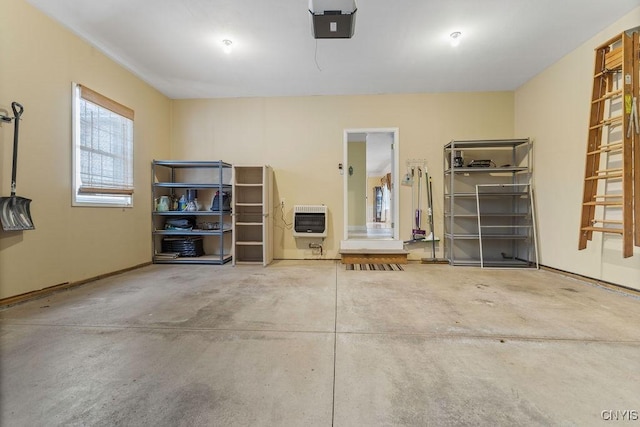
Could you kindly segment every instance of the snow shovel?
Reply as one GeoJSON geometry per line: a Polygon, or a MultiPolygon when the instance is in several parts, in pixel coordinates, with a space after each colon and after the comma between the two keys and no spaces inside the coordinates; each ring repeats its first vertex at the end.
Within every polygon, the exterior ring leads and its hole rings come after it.
{"type": "Polygon", "coordinates": [[[12,102],[12,107],[14,114],[14,134],[13,157],[12,169],[11,194],[9,197],[0,197],[0,218],[3,230],[8,231],[33,230],[35,228],[31,217],[30,208],[31,199],[16,196],[17,157],[18,144],[19,124],[20,118],[24,110],[23,106],[16,102],[12,102]]]}

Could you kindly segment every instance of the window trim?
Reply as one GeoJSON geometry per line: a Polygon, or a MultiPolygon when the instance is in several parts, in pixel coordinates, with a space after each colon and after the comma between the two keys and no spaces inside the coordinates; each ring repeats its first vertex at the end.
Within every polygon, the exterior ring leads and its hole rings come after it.
{"type": "MultiPolygon", "coordinates": [[[[72,206],[91,207],[133,207],[133,200],[134,186],[130,189],[99,189],[99,195],[95,188],[87,187],[79,187],[81,170],[79,154],[80,135],[79,104],[81,98],[107,109],[132,121],[134,120],[134,110],[119,103],[83,85],[72,82],[72,181],[72,206]]],[[[134,172],[134,146],[132,146],[131,159],[132,175],[134,172]]]]}

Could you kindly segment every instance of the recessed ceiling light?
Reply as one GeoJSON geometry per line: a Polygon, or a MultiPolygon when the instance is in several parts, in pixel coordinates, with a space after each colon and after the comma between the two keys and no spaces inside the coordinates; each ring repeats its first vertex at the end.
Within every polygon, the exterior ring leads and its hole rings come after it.
{"type": "Polygon", "coordinates": [[[457,31],[450,33],[450,40],[451,46],[455,47],[459,45],[460,44],[460,40],[462,36],[462,33],[458,31],[457,31]]]}
{"type": "Polygon", "coordinates": [[[228,39],[223,39],[225,40],[222,40],[223,47],[223,51],[227,54],[230,54],[232,50],[232,41],[228,39]]]}

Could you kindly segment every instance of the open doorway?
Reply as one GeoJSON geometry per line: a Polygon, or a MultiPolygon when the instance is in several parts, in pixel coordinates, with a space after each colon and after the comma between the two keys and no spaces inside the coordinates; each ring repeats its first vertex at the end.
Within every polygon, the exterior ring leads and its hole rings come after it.
{"type": "Polygon", "coordinates": [[[397,171],[398,167],[398,128],[385,129],[353,129],[345,130],[344,139],[344,241],[370,241],[374,242],[399,240],[398,223],[397,171]]]}

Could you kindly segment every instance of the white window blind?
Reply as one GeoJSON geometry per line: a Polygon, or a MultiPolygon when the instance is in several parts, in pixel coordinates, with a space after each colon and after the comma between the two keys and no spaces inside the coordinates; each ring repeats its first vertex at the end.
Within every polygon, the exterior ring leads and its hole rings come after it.
{"type": "Polygon", "coordinates": [[[77,85],[77,100],[75,117],[77,134],[75,138],[76,150],[75,154],[76,202],[85,203],[129,204],[134,190],[133,181],[133,125],[134,111],[82,85],[77,85]]]}

